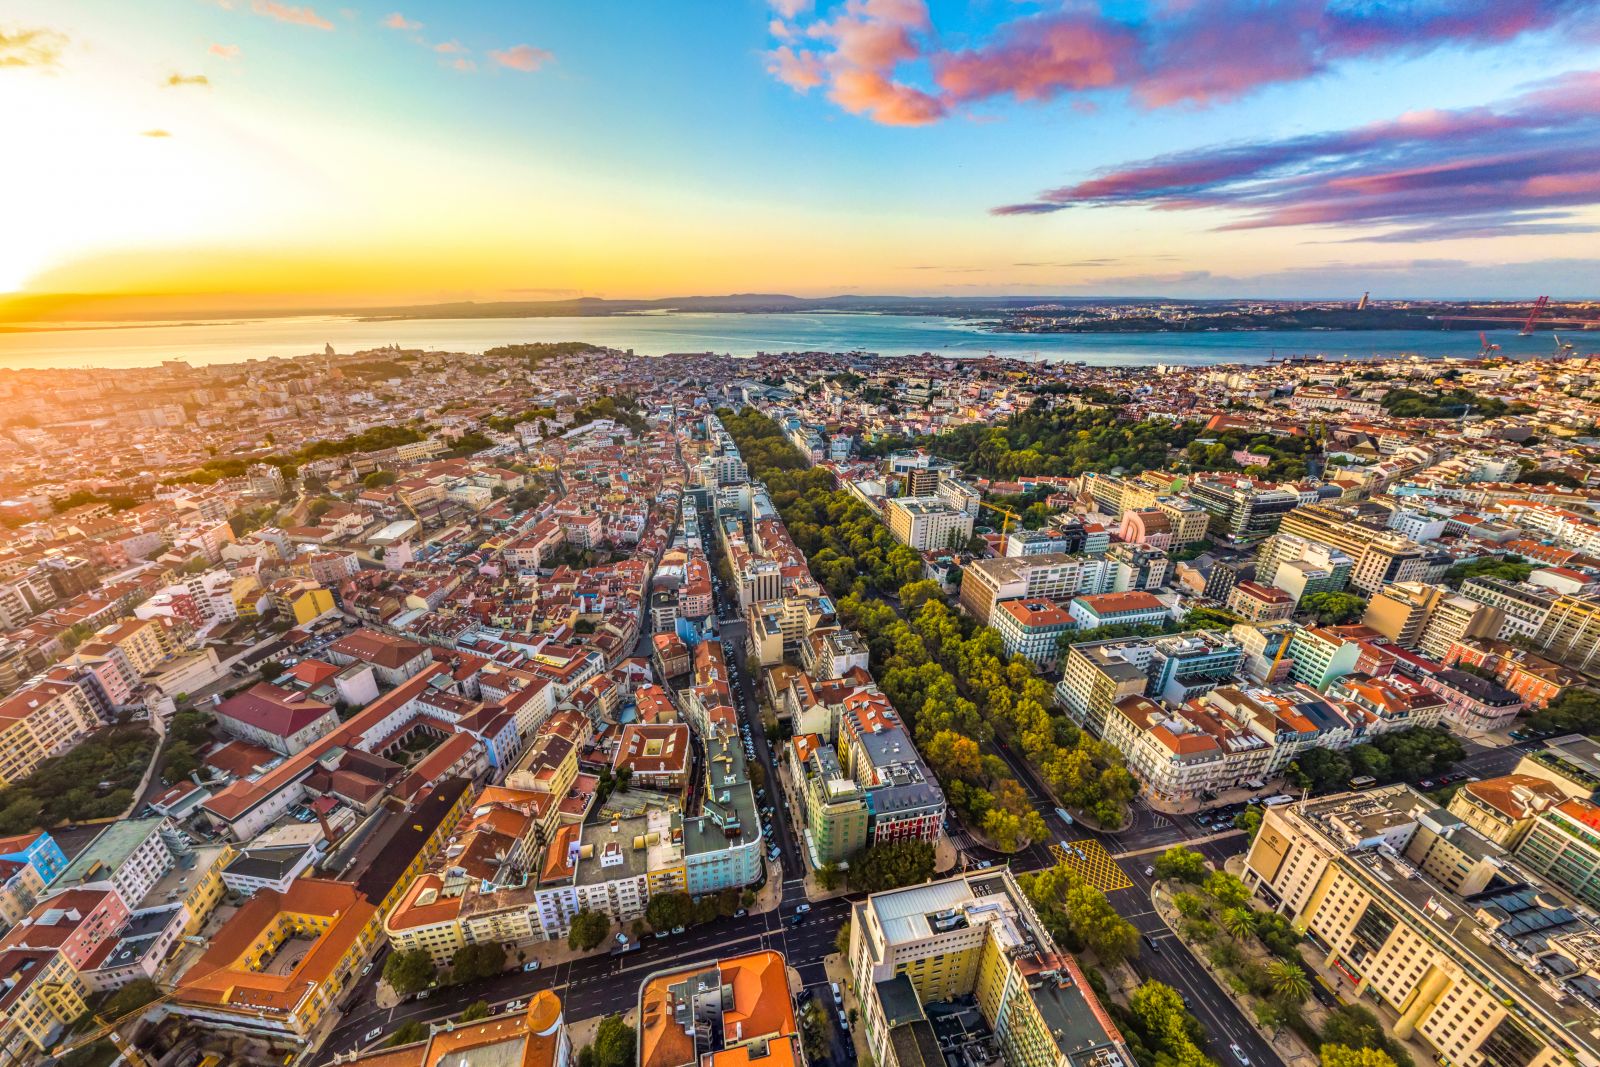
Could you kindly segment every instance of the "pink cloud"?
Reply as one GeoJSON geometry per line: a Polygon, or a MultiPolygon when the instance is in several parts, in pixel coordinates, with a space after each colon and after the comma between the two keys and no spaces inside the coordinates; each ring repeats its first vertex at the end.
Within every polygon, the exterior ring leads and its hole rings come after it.
{"type": "MultiPolygon", "coordinates": [[[[794,20],[811,5],[793,0],[772,0],[771,37],[785,43],[802,34],[813,41],[829,86],[829,98],[862,114],[942,117],[966,105],[1004,98],[1037,102],[1068,95],[1076,106],[1084,93],[1120,92],[1146,108],[1207,105],[1238,98],[1268,85],[1290,83],[1317,76],[1343,61],[1406,58],[1445,47],[1480,48],[1503,44],[1529,34],[1563,30],[1569,37],[1600,39],[1600,17],[1592,0],[1431,0],[1426,4],[1353,4],[1338,0],[1278,0],[1264,7],[1259,0],[1150,0],[1145,13],[1110,15],[1099,5],[1064,3],[1054,12],[1003,19],[988,36],[954,48],[941,41],[923,0],[839,0],[802,25],[794,20]],[[932,71],[931,83],[915,84],[906,69],[932,71]]],[[[803,91],[815,84],[809,75],[794,78],[794,64],[769,53],[768,72],[803,91]]]]}
{"type": "Polygon", "coordinates": [[[1137,61],[1137,41],[1133,32],[1090,15],[1064,14],[1021,20],[1008,26],[1005,39],[985,48],[943,53],[934,57],[935,81],[955,100],[966,101],[1008,94],[1025,101],[1047,99],[1064,92],[1102,88],[1116,84],[1137,61]]]}
{"type": "Polygon", "coordinates": [[[330,31],[334,29],[333,24],[316,13],[314,9],[308,6],[297,6],[281,3],[276,0],[253,0],[251,9],[255,14],[275,19],[282,22],[330,31]]]}
{"type": "Polygon", "coordinates": [[[452,40],[434,45],[433,50],[438,53],[445,54],[460,54],[464,53],[468,50],[458,42],[452,40]]]}
{"type": "Polygon", "coordinates": [[[821,58],[811,51],[796,51],[785,45],[767,53],[768,62],[767,71],[781,82],[800,92],[805,92],[823,83],[825,79],[825,73],[821,58]]]}
{"type": "Polygon", "coordinates": [[[417,21],[409,20],[402,14],[398,12],[394,12],[385,17],[381,24],[388,28],[403,31],[413,31],[421,29],[423,24],[417,21]]]}
{"type": "Polygon", "coordinates": [[[450,64],[454,69],[464,72],[473,72],[477,70],[477,64],[472,60],[468,58],[458,58],[450,64]]]}
{"type": "Polygon", "coordinates": [[[507,49],[489,52],[490,58],[503,67],[524,72],[533,72],[552,59],[553,55],[549,51],[524,44],[518,44],[507,49]]]}
{"type": "Polygon", "coordinates": [[[237,59],[241,54],[240,46],[214,43],[209,46],[208,52],[212,55],[228,60],[237,59]]]}

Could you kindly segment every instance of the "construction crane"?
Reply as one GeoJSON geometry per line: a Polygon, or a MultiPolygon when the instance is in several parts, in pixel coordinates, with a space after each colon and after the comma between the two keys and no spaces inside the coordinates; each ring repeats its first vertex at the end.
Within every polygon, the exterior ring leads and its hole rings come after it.
{"type": "Polygon", "coordinates": [[[1480,355],[1485,356],[1501,349],[1500,345],[1489,341],[1484,331],[1480,331],[1480,340],[1482,344],[1480,355]]]}
{"type": "Polygon", "coordinates": [[[1004,553],[1006,547],[1010,525],[1014,522],[1020,525],[1022,520],[1020,515],[1013,510],[991,503],[980,501],[978,506],[997,512],[1003,516],[1001,533],[1002,537],[1001,544],[1001,552],[1004,553]]]}

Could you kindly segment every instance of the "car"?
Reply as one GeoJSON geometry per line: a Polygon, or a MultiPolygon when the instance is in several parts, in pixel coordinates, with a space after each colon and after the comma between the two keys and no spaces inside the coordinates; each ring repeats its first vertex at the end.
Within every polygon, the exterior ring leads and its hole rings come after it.
{"type": "Polygon", "coordinates": [[[425,989],[415,994],[415,999],[420,1000],[427,999],[429,996],[431,991],[425,989]]]}
{"type": "Polygon", "coordinates": [[[505,1014],[519,1011],[526,1007],[526,1002],[521,1000],[516,1000],[506,1003],[502,1010],[505,1014]]]}
{"type": "Polygon", "coordinates": [[[841,1029],[846,1032],[849,1032],[850,1026],[846,1012],[842,1008],[839,1012],[839,1018],[841,1029]]]}
{"type": "Polygon", "coordinates": [[[831,992],[836,1002],[842,1003],[842,993],[840,984],[836,981],[830,983],[831,992]]]}
{"type": "Polygon", "coordinates": [[[629,940],[626,934],[619,932],[615,935],[615,939],[618,944],[626,944],[629,940]]]}
{"type": "Polygon", "coordinates": [[[363,1042],[370,1042],[383,1035],[383,1028],[380,1026],[369,1031],[363,1038],[363,1042]]]}
{"type": "Polygon", "coordinates": [[[747,909],[741,907],[734,912],[732,917],[737,918],[742,918],[748,915],[747,909]]]}
{"type": "Polygon", "coordinates": [[[1147,946],[1154,952],[1159,953],[1161,950],[1159,944],[1152,938],[1150,934],[1146,933],[1142,935],[1142,939],[1147,946]]]}
{"type": "Polygon", "coordinates": [[[1147,877],[1153,877],[1155,874],[1155,868],[1152,866],[1146,866],[1144,869],[1144,875],[1147,877]]]}
{"type": "Polygon", "coordinates": [[[522,972],[527,973],[537,971],[541,966],[541,961],[534,960],[527,963],[522,967],[522,972]]]}
{"type": "Polygon", "coordinates": [[[373,962],[369,962],[364,965],[360,973],[363,977],[367,975],[373,970],[374,964],[373,962]]]}
{"type": "Polygon", "coordinates": [[[981,870],[985,870],[990,869],[993,865],[992,861],[986,860],[978,861],[977,868],[981,870]]]}
{"type": "Polygon", "coordinates": [[[803,917],[799,915],[791,915],[788,921],[788,925],[792,927],[797,927],[803,924],[803,917]]]}
{"type": "Polygon", "coordinates": [[[802,903],[796,906],[795,911],[796,914],[802,914],[811,911],[811,905],[808,903],[802,903]]]}
{"type": "Polygon", "coordinates": [[[1230,1043],[1229,1048],[1234,1058],[1241,1067],[1250,1067],[1250,1060],[1242,1048],[1236,1043],[1230,1043]]]}
{"type": "Polygon", "coordinates": [[[680,925],[672,928],[671,933],[675,935],[682,935],[685,931],[685,927],[680,925]]]}
{"type": "Polygon", "coordinates": [[[1432,779],[1423,779],[1418,783],[1419,787],[1425,790],[1430,790],[1436,787],[1436,782],[1432,779]]]}
{"type": "Polygon", "coordinates": [[[655,931],[655,939],[665,939],[670,936],[668,931],[665,930],[655,931]]]}

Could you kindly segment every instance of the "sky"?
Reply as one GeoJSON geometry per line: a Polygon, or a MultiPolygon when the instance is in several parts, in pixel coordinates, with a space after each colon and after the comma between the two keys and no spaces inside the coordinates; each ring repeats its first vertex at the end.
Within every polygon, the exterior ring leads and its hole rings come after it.
{"type": "Polygon", "coordinates": [[[447,301],[671,296],[736,292],[1236,296],[1596,296],[1600,281],[1600,8],[1593,0],[1073,0],[614,0],[348,4],[349,0],[8,0],[0,12],[0,115],[5,115],[7,232],[0,244],[0,318],[54,318],[175,309],[311,308],[447,301]]]}

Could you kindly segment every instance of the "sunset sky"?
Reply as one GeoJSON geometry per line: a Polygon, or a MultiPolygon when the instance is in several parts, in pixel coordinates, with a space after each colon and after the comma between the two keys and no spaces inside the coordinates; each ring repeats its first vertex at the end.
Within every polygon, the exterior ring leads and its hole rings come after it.
{"type": "Polygon", "coordinates": [[[0,318],[127,311],[752,292],[831,293],[1278,295],[1598,295],[1600,279],[1600,5],[1588,0],[1431,0],[1376,2],[1189,0],[1029,3],[1012,0],[612,0],[359,4],[265,0],[8,0],[0,10],[0,83],[7,231],[0,243],[0,318]],[[123,297],[121,301],[33,299],[55,293],[123,297]]]}

